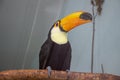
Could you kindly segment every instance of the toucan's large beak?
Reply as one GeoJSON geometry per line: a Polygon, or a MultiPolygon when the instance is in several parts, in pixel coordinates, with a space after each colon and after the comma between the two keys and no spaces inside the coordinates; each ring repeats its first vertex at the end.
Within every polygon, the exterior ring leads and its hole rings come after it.
{"type": "Polygon", "coordinates": [[[92,21],[92,15],[91,14],[87,12],[79,11],[80,12],[75,12],[65,17],[60,20],[62,22],[60,24],[62,25],[60,26],[63,30],[67,32],[76,27],[82,24],[84,24],[92,21]]]}

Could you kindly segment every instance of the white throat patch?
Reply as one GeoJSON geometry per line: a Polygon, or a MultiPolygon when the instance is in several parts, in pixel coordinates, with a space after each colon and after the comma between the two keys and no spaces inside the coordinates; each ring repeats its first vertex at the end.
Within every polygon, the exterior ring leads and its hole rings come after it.
{"type": "Polygon", "coordinates": [[[51,37],[52,41],[58,44],[63,44],[67,43],[68,39],[67,38],[67,33],[66,32],[62,32],[59,28],[60,27],[54,27],[51,31],[51,37]]]}

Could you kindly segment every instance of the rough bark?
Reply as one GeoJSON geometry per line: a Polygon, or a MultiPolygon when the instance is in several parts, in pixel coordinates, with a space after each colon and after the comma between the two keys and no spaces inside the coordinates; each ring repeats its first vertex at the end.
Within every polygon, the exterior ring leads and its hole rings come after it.
{"type": "Polygon", "coordinates": [[[120,80],[120,76],[118,76],[110,74],[106,74],[104,73],[105,74],[99,73],[92,73],[78,72],[74,72],[58,71],[52,70],[50,76],[48,76],[48,71],[46,70],[7,70],[9,71],[4,71],[0,72],[0,80],[120,80]]]}

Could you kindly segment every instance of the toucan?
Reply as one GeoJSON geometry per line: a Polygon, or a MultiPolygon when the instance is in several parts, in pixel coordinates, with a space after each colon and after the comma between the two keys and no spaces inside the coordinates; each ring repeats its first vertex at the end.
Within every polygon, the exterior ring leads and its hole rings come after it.
{"type": "Polygon", "coordinates": [[[50,29],[49,31],[47,40],[45,41],[41,47],[41,49],[39,55],[39,69],[45,69],[49,66],[54,70],[61,70],[63,71],[70,70],[71,58],[71,50],[72,52],[70,42],[68,41],[67,34],[69,31],[78,26],[92,21],[92,15],[90,13],[82,11],[76,11],[78,12],[74,12],[61,19],[56,21],[50,29]]]}

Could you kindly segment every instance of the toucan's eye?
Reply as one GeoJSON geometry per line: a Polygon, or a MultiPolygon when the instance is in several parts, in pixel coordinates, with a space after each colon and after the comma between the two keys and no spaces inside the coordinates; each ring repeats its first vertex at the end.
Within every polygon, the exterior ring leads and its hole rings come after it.
{"type": "Polygon", "coordinates": [[[59,26],[59,22],[58,21],[55,25],[57,28],[59,26]]]}
{"type": "Polygon", "coordinates": [[[57,26],[60,24],[56,23],[56,27],[57,26]]]}
{"type": "Polygon", "coordinates": [[[54,27],[59,27],[60,25],[60,21],[57,21],[54,25],[54,27]]]}

